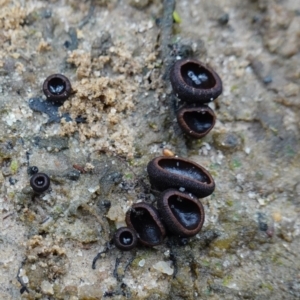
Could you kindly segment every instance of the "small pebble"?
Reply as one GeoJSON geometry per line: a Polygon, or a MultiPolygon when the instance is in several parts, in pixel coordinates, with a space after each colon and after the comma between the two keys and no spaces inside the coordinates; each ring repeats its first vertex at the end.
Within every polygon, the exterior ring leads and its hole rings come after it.
{"type": "Polygon", "coordinates": [[[141,259],[138,264],[141,268],[142,267],[145,265],[145,259],[141,259]]]}
{"type": "Polygon", "coordinates": [[[299,86],[298,85],[298,84],[292,82],[287,84],[283,87],[283,91],[285,95],[285,96],[289,97],[296,96],[299,94],[300,90],[299,86]]]}
{"type": "Polygon", "coordinates": [[[272,215],[274,221],[276,222],[280,222],[282,220],[282,216],[280,212],[274,212],[272,215]]]}
{"type": "Polygon", "coordinates": [[[41,285],[41,289],[44,294],[49,295],[54,295],[54,292],[52,284],[50,282],[43,280],[45,281],[42,281],[41,285]]]}
{"type": "Polygon", "coordinates": [[[173,275],[174,270],[170,267],[171,261],[165,262],[167,261],[160,261],[153,265],[153,267],[154,269],[162,273],[169,275],[173,275]]]}
{"type": "Polygon", "coordinates": [[[176,155],[170,150],[166,148],[164,148],[163,151],[163,156],[172,157],[176,155]]]}
{"type": "Polygon", "coordinates": [[[218,23],[221,25],[226,25],[229,21],[229,14],[227,13],[225,13],[218,18],[218,23]]]}
{"type": "Polygon", "coordinates": [[[263,78],[263,82],[266,84],[268,84],[272,82],[272,77],[270,76],[266,76],[263,78]]]}

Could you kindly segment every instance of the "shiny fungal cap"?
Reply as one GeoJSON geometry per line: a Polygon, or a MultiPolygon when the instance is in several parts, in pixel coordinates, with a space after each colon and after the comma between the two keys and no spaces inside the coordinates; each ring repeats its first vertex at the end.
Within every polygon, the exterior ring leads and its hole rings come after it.
{"type": "Polygon", "coordinates": [[[49,176],[43,173],[37,173],[33,175],[30,180],[30,184],[34,192],[39,193],[39,194],[44,192],[49,189],[50,184],[50,180],[49,176]]]}
{"type": "Polygon", "coordinates": [[[113,240],[116,247],[121,250],[126,251],[133,249],[137,244],[137,236],[135,231],[127,227],[121,227],[115,232],[113,240]]]}
{"type": "Polygon", "coordinates": [[[69,79],[65,76],[61,74],[53,74],[46,78],[46,79],[43,84],[43,91],[48,100],[52,101],[58,104],[62,104],[70,95],[71,91],[71,85],[69,79]]]}
{"type": "Polygon", "coordinates": [[[216,121],[216,117],[212,109],[206,105],[201,105],[199,106],[190,106],[181,108],[177,113],[177,119],[178,123],[185,134],[197,139],[199,139],[207,135],[214,126],[216,121]]]}
{"type": "Polygon", "coordinates": [[[27,171],[28,175],[32,176],[33,175],[37,173],[38,173],[39,170],[38,167],[34,166],[29,166],[27,169],[27,171]]]}
{"type": "Polygon", "coordinates": [[[127,211],[125,220],[128,227],[136,231],[139,241],[143,244],[147,246],[155,246],[161,244],[166,234],[166,232],[157,210],[154,206],[144,202],[133,204],[131,208],[127,211]]]}
{"type": "Polygon", "coordinates": [[[168,230],[172,233],[179,236],[184,237],[188,237],[196,235],[201,229],[203,225],[204,221],[204,209],[202,203],[194,196],[192,194],[184,193],[174,189],[168,189],[161,194],[159,199],[157,203],[160,214],[168,230]]]}
{"type": "Polygon", "coordinates": [[[197,60],[193,59],[182,59],[175,62],[170,72],[170,80],[174,91],[178,98],[186,102],[202,104],[210,102],[217,98],[222,92],[222,82],[220,78],[216,72],[207,66],[203,63],[197,60]]]}
{"type": "Polygon", "coordinates": [[[213,178],[210,174],[205,168],[198,164],[194,162],[187,159],[176,157],[166,157],[162,156],[155,158],[148,163],[147,169],[149,177],[150,182],[152,187],[160,191],[163,191],[170,188],[181,189],[179,190],[194,194],[195,196],[203,198],[209,195],[214,191],[215,185],[213,178]]]}

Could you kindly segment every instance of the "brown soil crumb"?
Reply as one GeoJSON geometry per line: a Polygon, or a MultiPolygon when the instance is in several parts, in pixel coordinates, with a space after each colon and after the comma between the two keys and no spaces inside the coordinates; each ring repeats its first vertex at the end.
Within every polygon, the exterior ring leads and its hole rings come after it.
{"type": "Polygon", "coordinates": [[[7,30],[16,29],[20,27],[20,26],[23,22],[26,15],[26,12],[24,8],[20,7],[20,5],[18,4],[11,4],[11,0],[0,0],[1,11],[0,12],[0,28],[7,30]]]}
{"type": "Polygon", "coordinates": [[[60,112],[68,112],[74,120],[78,115],[86,119],[86,123],[67,122],[62,119],[61,126],[61,135],[68,136],[75,132],[79,133],[81,143],[89,140],[91,146],[96,150],[121,154],[125,154],[130,157],[134,154],[133,143],[134,140],[132,126],[129,124],[128,117],[135,107],[136,96],[139,82],[136,75],[142,72],[141,64],[133,58],[131,54],[120,46],[111,47],[107,56],[101,56],[93,59],[90,54],[81,50],[76,50],[70,53],[68,58],[68,62],[75,65],[77,69],[76,73],[78,80],[73,83],[72,87],[75,93],[71,100],[65,102],[60,112]]]}
{"type": "Polygon", "coordinates": [[[2,29],[0,35],[0,42],[3,46],[0,52],[0,67],[3,67],[4,61],[7,57],[8,52],[13,58],[18,58],[19,54],[17,52],[19,47],[23,40],[23,33],[19,30],[26,16],[26,10],[19,5],[21,4],[10,3],[13,1],[7,0],[0,0],[0,8],[1,6],[0,15],[0,29],[2,29]]]}
{"type": "Polygon", "coordinates": [[[41,40],[37,48],[37,51],[40,52],[45,52],[51,50],[51,45],[47,42],[45,40],[41,40]]]}

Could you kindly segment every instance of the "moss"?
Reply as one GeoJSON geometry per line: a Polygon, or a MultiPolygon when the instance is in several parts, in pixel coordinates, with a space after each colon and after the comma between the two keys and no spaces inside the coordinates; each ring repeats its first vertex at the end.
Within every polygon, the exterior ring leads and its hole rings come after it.
{"type": "Polygon", "coordinates": [[[16,192],[14,191],[12,191],[7,194],[7,195],[9,199],[13,199],[15,196],[16,192]]]}
{"type": "Polygon", "coordinates": [[[19,165],[17,161],[17,159],[16,161],[15,159],[11,161],[10,168],[13,174],[16,174],[19,167],[19,165]]]}
{"type": "Polygon", "coordinates": [[[261,288],[271,290],[269,291],[273,291],[274,287],[273,289],[273,285],[267,282],[268,283],[264,282],[262,283],[261,284],[261,288]]]}
{"type": "Polygon", "coordinates": [[[228,286],[232,280],[232,276],[231,275],[227,275],[229,276],[225,276],[223,279],[223,282],[222,282],[224,286],[228,286]]]}
{"type": "Polygon", "coordinates": [[[293,149],[291,145],[287,145],[285,148],[285,154],[286,152],[287,156],[292,157],[296,155],[296,151],[293,149]]]}
{"type": "Polygon", "coordinates": [[[158,129],[158,128],[157,124],[153,122],[149,122],[148,124],[149,128],[150,128],[155,131],[159,130],[158,129]]]}
{"type": "Polygon", "coordinates": [[[225,238],[220,238],[213,241],[211,245],[212,247],[216,247],[220,249],[228,250],[232,245],[236,237],[237,236],[229,236],[225,238]]]}
{"type": "Polygon", "coordinates": [[[237,168],[239,168],[243,165],[242,164],[239,159],[235,158],[230,162],[230,169],[233,170],[237,168]]]}
{"type": "Polygon", "coordinates": [[[12,156],[13,152],[11,151],[11,147],[9,142],[5,143],[0,143],[0,163],[6,159],[10,159],[12,156]]]}
{"type": "Polygon", "coordinates": [[[123,176],[127,179],[133,179],[134,175],[133,177],[133,174],[129,173],[127,174],[126,174],[123,176]]]}
{"type": "Polygon", "coordinates": [[[217,263],[211,267],[209,273],[210,271],[210,274],[219,278],[223,278],[224,276],[224,271],[222,267],[221,263],[217,262],[219,263],[217,263]]]}
{"type": "Polygon", "coordinates": [[[206,260],[204,260],[200,262],[201,265],[206,267],[210,266],[210,261],[206,260]]]}
{"type": "Polygon", "coordinates": [[[149,248],[150,251],[143,251],[142,255],[136,256],[132,262],[131,265],[132,268],[140,268],[139,263],[142,259],[148,260],[146,259],[149,258],[152,254],[153,256],[153,250],[152,252],[149,248]]]}
{"type": "Polygon", "coordinates": [[[53,218],[56,219],[58,218],[61,213],[63,213],[63,211],[64,211],[62,206],[61,205],[57,205],[53,208],[52,212],[53,218]]]}
{"type": "Polygon", "coordinates": [[[90,224],[89,224],[80,220],[76,220],[75,223],[71,224],[65,224],[64,228],[61,233],[62,233],[67,237],[80,242],[83,243],[88,243],[98,241],[99,237],[98,232],[95,226],[94,225],[91,229],[90,224]]]}
{"type": "Polygon", "coordinates": [[[210,171],[218,169],[220,169],[220,165],[216,163],[212,163],[212,165],[211,163],[209,167],[210,171]]]}
{"type": "Polygon", "coordinates": [[[227,202],[225,202],[227,206],[232,207],[234,204],[233,200],[229,199],[227,200],[225,201],[227,202]]]}
{"type": "Polygon", "coordinates": [[[263,172],[259,171],[258,170],[255,174],[255,178],[260,181],[261,180],[263,180],[264,176],[263,172]]]}
{"type": "Polygon", "coordinates": [[[181,19],[178,12],[176,11],[177,10],[173,11],[173,19],[175,22],[176,23],[181,23],[181,19]]]}
{"type": "Polygon", "coordinates": [[[210,172],[213,177],[217,177],[218,176],[218,172],[214,170],[210,171],[210,172]]]}

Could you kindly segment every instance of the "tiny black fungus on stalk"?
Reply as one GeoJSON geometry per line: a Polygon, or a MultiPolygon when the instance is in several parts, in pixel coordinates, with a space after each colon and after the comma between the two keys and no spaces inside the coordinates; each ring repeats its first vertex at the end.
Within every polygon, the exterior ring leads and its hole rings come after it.
{"type": "Polygon", "coordinates": [[[113,241],[116,247],[121,250],[127,251],[133,249],[137,244],[137,236],[135,231],[127,227],[121,227],[115,232],[114,236],[113,241]]]}
{"type": "Polygon", "coordinates": [[[38,173],[39,170],[38,167],[34,166],[29,166],[27,169],[27,171],[28,175],[32,176],[33,175],[37,173],[38,173]]]}
{"type": "Polygon", "coordinates": [[[50,186],[50,180],[49,176],[44,173],[37,173],[33,175],[30,180],[30,184],[32,188],[36,193],[40,194],[46,191],[50,186]]]}

